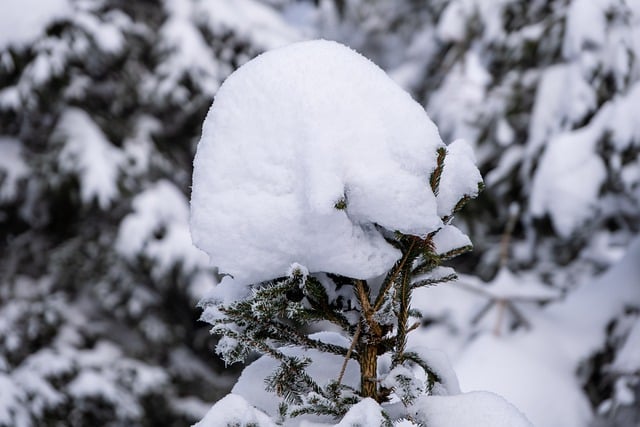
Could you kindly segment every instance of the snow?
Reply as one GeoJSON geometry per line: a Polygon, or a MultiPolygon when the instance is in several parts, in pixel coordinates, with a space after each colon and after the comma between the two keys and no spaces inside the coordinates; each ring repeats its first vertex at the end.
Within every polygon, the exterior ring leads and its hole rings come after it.
{"type": "Polygon", "coordinates": [[[434,395],[455,395],[461,392],[457,376],[453,369],[448,357],[445,353],[439,350],[432,349],[421,346],[413,346],[407,348],[407,352],[417,354],[439,378],[439,384],[435,385],[431,393],[434,395]]]}
{"type": "Polygon", "coordinates": [[[178,85],[184,75],[190,75],[207,94],[213,95],[218,88],[223,73],[201,32],[195,26],[193,20],[195,14],[193,2],[188,0],[165,0],[165,6],[169,13],[169,17],[160,29],[161,45],[164,49],[171,52],[158,66],[158,72],[162,79],[156,89],[161,95],[169,96],[180,102],[187,103],[189,99],[189,93],[178,85]]]}
{"type": "Polygon", "coordinates": [[[607,129],[611,134],[612,143],[621,151],[631,147],[640,145],[640,125],[635,118],[634,112],[637,112],[640,108],[640,82],[635,82],[625,94],[613,100],[610,104],[611,111],[607,117],[607,129]]]}
{"type": "Polygon", "coordinates": [[[454,0],[449,2],[443,12],[441,17],[438,21],[437,34],[440,39],[445,42],[463,43],[469,34],[468,22],[473,19],[480,19],[485,27],[482,36],[490,41],[494,41],[498,40],[504,36],[504,27],[500,13],[503,6],[499,3],[504,3],[504,0],[489,2],[481,0],[454,0]]]}
{"type": "MultiPolygon", "coordinates": [[[[125,44],[124,36],[118,26],[111,23],[102,21],[92,14],[84,12],[79,12],[72,18],[79,27],[84,29],[91,37],[91,38],[101,50],[111,53],[117,53],[122,50],[125,44]]],[[[119,17],[127,16],[118,14],[119,17]]],[[[114,17],[115,12],[110,16],[114,17]]]]}
{"type": "Polygon", "coordinates": [[[300,40],[300,36],[291,28],[275,10],[254,0],[235,0],[231,2],[224,0],[210,0],[197,2],[201,18],[203,16],[212,29],[232,29],[240,35],[246,37],[266,49],[270,49],[278,47],[300,40]]]}
{"type": "Polygon", "coordinates": [[[486,427],[533,427],[526,417],[502,397],[492,393],[480,391],[450,396],[426,396],[420,397],[411,410],[415,415],[424,421],[426,425],[437,427],[459,427],[463,426],[486,427]]]}
{"type": "Polygon", "coordinates": [[[172,409],[182,414],[191,419],[197,419],[202,420],[211,409],[211,405],[196,397],[190,396],[185,397],[176,397],[171,403],[172,409]]]}
{"type": "Polygon", "coordinates": [[[636,320],[631,329],[621,350],[617,353],[611,368],[614,372],[629,373],[640,372],[640,320],[636,320]]]}
{"type": "Polygon", "coordinates": [[[543,73],[538,84],[531,119],[529,125],[529,140],[526,147],[530,155],[535,153],[548,141],[549,137],[567,129],[571,124],[579,122],[584,116],[595,108],[597,100],[595,91],[585,79],[579,67],[575,64],[561,64],[549,67],[543,73]]]}
{"type": "Polygon", "coordinates": [[[558,357],[554,358],[551,353],[559,352],[557,348],[559,343],[551,337],[522,338],[510,337],[499,338],[492,335],[482,335],[469,345],[454,364],[463,391],[482,390],[489,390],[506,398],[522,411],[535,426],[554,427],[585,427],[591,418],[591,411],[589,403],[582,392],[574,373],[575,366],[565,365],[565,360],[558,364],[558,357]],[[526,345],[519,341],[527,339],[526,345]],[[540,353],[549,353],[543,358],[540,353]]]}
{"type": "Polygon", "coordinates": [[[155,261],[152,274],[158,278],[177,265],[181,265],[184,271],[191,271],[199,267],[204,267],[208,264],[206,254],[194,247],[191,240],[188,225],[189,208],[187,199],[181,191],[173,184],[166,180],[160,180],[136,196],[132,202],[133,212],[125,217],[121,223],[116,242],[116,248],[118,252],[131,261],[136,262],[139,256],[144,256],[155,261]]]}
{"type": "Polygon", "coordinates": [[[561,293],[558,289],[543,285],[538,281],[524,275],[516,275],[504,266],[498,272],[493,280],[487,284],[472,276],[460,276],[460,284],[471,290],[495,299],[502,299],[512,301],[530,301],[530,302],[555,300],[560,298],[561,293]]]}
{"type": "Polygon", "coordinates": [[[549,305],[529,319],[533,326],[529,331],[522,330],[510,335],[499,337],[483,334],[470,343],[453,363],[463,391],[478,390],[489,390],[503,396],[518,407],[536,426],[555,427],[582,427],[588,424],[592,416],[590,404],[575,373],[581,361],[598,350],[605,341],[607,326],[611,320],[627,306],[640,304],[640,290],[637,279],[640,275],[640,239],[636,238],[621,261],[605,273],[576,289],[567,296],[566,300],[549,305]]]}
{"type": "Polygon", "coordinates": [[[22,0],[19,2],[4,2],[0,16],[0,50],[4,49],[9,46],[15,46],[22,47],[34,41],[43,31],[51,23],[64,18],[71,13],[71,5],[69,0],[48,0],[44,2],[40,0],[22,0]]]}
{"type": "Polygon", "coordinates": [[[60,77],[67,70],[69,57],[73,55],[73,51],[68,44],[57,39],[47,38],[37,44],[39,48],[36,57],[26,67],[18,85],[19,91],[19,96],[22,96],[25,88],[23,85],[27,85],[32,84],[36,86],[44,85],[55,77],[60,77]]]}
{"type": "Polygon", "coordinates": [[[468,18],[469,11],[462,2],[454,1],[449,3],[442,13],[442,15],[438,23],[437,30],[438,37],[444,42],[462,42],[467,35],[466,21],[468,18]]]}
{"type": "Polygon", "coordinates": [[[497,166],[488,173],[486,174],[485,179],[486,186],[490,188],[497,184],[508,177],[508,174],[515,170],[521,163],[523,159],[523,147],[519,145],[511,145],[505,149],[500,158],[497,166]]]}
{"type": "MultiPolygon", "coordinates": [[[[432,367],[442,380],[441,389],[434,389],[434,395],[418,397],[414,404],[405,407],[400,403],[388,403],[381,406],[371,399],[365,399],[353,406],[337,424],[332,423],[330,417],[306,415],[285,421],[285,426],[332,426],[337,427],[357,425],[376,426],[382,424],[382,413],[383,409],[393,419],[397,419],[394,425],[406,425],[402,414],[407,414],[433,427],[458,427],[462,426],[495,427],[506,426],[513,427],[532,426],[519,411],[503,398],[488,392],[475,392],[460,394],[456,377],[444,353],[422,347],[413,347],[408,350],[416,353],[432,367]]],[[[277,417],[279,400],[275,395],[264,390],[264,380],[279,364],[269,356],[263,356],[246,368],[230,394],[212,408],[197,427],[223,426],[225,422],[254,422],[261,426],[270,426],[277,417]]],[[[344,358],[311,350],[303,350],[296,347],[281,348],[286,355],[312,358],[309,373],[321,385],[336,377],[344,358]]],[[[359,375],[356,362],[350,360],[342,383],[357,388],[359,375]]],[[[313,338],[346,346],[349,342],[337,334],[324,332],[313,336],[313,338]]],[[[391,371],[387,377],[390,386],[396,373],[410,378],[414,375],[401,366],[391,371]]]]}
{"type": "Polygon", "coordinates": [[[566,34],[564,38],[563,51],[565,58],[572,59],[576,57],[584,50],[592,50],[603,45],[606,37],[606,16],[607,8],[611,6],[609,0],[573,0],[570,5],[567,13],[566,30],[566,34]]]}
{"type": "Polygon", "coordinates": [[[384,418],[383,418],[380,406],[371,398],[365,398],[357,404],[352,406],[339,423],[334,426],[337,427],[368,426],[377,426],[384,425],[384,418]]]}
{"type": "Polygon", "coordinates": [[[447,146],[447,154],[444,161],[444,169],[441,176],[439,190],[437,195],[438,211],[439,216],[444,217],[452,215],[457,203],[465,196],[473,198],[477,196],[479,191],[479,184],[483,183],[480,173],[475,165],[475,158],[471,146],[463,140],[456,140],[447,146]]]}
{"type": "Polygon", "coordinates": [[[210,427],[245,426],[254,425],[260,427],[275,427],[276,425],[267,415],[251,406],[245,399],[240,396],[233,394],[229,394],[217,402],[209,411],[202,420],[194,425],[194,427],[210,427]]]}
{"type": "Polygon", "coordinates": [[[60,163],[65,170],[77,174],[80,182],[80,192],[82,199],[85,203],[91,203],[95,198],[100,208],[105,209],[109,207],[112,201],[118,194],[117,180],[120,173],[120,168],[124,158],[122,152],[111,144],[100,128],[86,112],[77,108],[68,108],[63,114],[59,121],[55,131],[59,139],[63,140],[64,146],[60,154],[60,163]]]}
{"type": "Polygon", "coordinates": [[[27,426],[29,425],[27,420],[28,416],[25,410],[16,411],[16,409],[22,409],[22,405],[21,403],[27,399],[26,392],[20,388],[16,387],[10,377],[1,372],[0,373],[0,422],[6,425],[27,426]]]}
{"type": "Polygon", "coordinates": [[[473,245],[472,244],[468,236],[463,233],[457,228],[451,225],[446,225],[434,235],[433,240],[435,247],[435,252],[440,255],[445,254],[453,250],[469,246],[473,245]]]}
{"type": "Polygon", "coordinates": [[[446,76],[440,88],[432,93],[426,109],[437,123],[442,134],[454,139],[461,138],[470,141],[478,140],[477,129],[473,124],[480,120],[480,110],[479,105],[486,106],[487,98],[487,89],[491,83],[492,77],[486,69],[476,51],[468,51],[461,63],[456,63],[446,76]]]}
{"type": "Polygon", "coordinates": [[[8,138],[0,135],[0,203],[13,201],[17,195],[18,184],[28,176],[30,169],[24,159],[22,146],[20,141],[12,138],[8,138]]]}
{"type": "Polygon", "coordinates": [[[411,402],[417,395],[421,395],[426,392],[425,382],[423,378],[415,373],[414,370],[404,365],[398,365],[385,375],[380,382],[381,386],[388,389],[393,390],[392,395],[398,398],[402,403],[411,402]]]}
{"type": "MultiPolygon", "coordinates": [[[[597,204],[600,189],[607,175],[607,170],[602,158],[598,153],[598,145],[604,137],[610,136],[613,145],[621,151],[633,145],[640,134],[640,130],[630,118],[637,107],[640,93],[640,84],[636,83],[625,93],[614,98],[603,105],[589,124],[578,129],[557,134],[548,143],[535,173],[530,197],[531,211],[534,216],[550,215],[554,228],[561,236],[566,237],[590,219],[596,210],[603,208],[597,204]]],[[[623,171],[623,176],[628,176],[629,183],[638,182],[636,174],[623,171]]]]}
{"type": "Polygon", "coordinates": [[[386,272],[399,257],[399,252],[385,241],[375,225],[413,235],[424,235],[442,226],[438,212],[450,212],[454,197],[476,191],[479,175],[473,164],[469,148],[458,142],[449,147],[450,154],[460,166],[447,163],[442,177],[444,181],[438,203],[427,183],[436,165],[436,149],[444,146],[433,123],[422,108],[375,65],[347,47],[326,40],[298,43],[263,54],[239,69],[223,83],[205,121],[194,164],[191,228],[195,244],[208,253],[221,272],[232,275],[236,283],[248,284],[283,276],[292,263],[304,264],[312,273],[326,271],[357,278],[371,278],[386,272]]]}
{"type": "Polygon", "coordinates": [[[592,215],[601,186],[607,175],[606,167],[602,159],[595,152],[595,145],[600,134],[597,127],[591,125],[573,132],[560,134],[552,139],[547,145],[534,178],[530,201],[532,213],[536,216],[541,216],[548,212],[551,217],[554,228],[561,236],[567,237],[578,227],[587,221],[592,215]]]}
{"type": "MultiPolygon", "coordinates": [[[[269,415],[275,419],[278,417],[278,406],[281,400],[277,395],[265,390],[265,379],[279,366],[279,362],[269,356],[265,355],[249,365],[243,371],[231,392],[242,397],[253,406],[269,415]]],[[[330,380],[337,380],[344,361],[344,357],[311,349],[304,349],[297,347],[284,347],[280,349],[282,353],[288,356],[305,357],[312,361],[305,371],[321,386],[326,386],[330,380]]],[[[359,368],[355,360],[349,360],[341,383],[359,390],[360,386],[359,368]]],[[[310,335],[310,338],[347,348],[350,344],[346,339],[337,333],[327,332],[322,332],[310,335]]],[[[297,425],[303,420],[318,422],[330,422],[332,417],[322,416],[307,415],[288,420],[288,425],[297,425]]]]}

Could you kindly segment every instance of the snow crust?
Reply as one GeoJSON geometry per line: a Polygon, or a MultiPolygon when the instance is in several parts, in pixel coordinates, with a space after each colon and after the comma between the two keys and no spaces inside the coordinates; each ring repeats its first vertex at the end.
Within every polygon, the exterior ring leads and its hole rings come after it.
{"type": "Polygon", "coordinates": [[[443,226],[439,214],[451,212],[454,197],[477,190],[479,176],[468,147],[459,142],[450,146],[451,159],[445,166],[438,201],[428,185],[430,175],[436,166],[436,150],[444,145],[435,126],[421,107],[380,69],[362,56],[338,43],[320,40],[298,43],[263,54],[237,70],[223,84],[205,121],[194,164],[191,227],[194,243],[208,253],[221,272],[232,275],[236,283],[247,284],[283,276],[292,263],[300,263],[313,272],[327,271],[351,277],[366,279],[381,275],[399,258],[399,252],[385,242],[376,225],[414,235],[424,235],[443,226]]]}

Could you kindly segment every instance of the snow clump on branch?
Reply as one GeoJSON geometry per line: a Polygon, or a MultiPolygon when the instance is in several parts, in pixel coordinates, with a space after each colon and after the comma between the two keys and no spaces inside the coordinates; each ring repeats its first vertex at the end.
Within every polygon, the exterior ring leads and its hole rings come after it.
{"type": "Polygon", "coordinates": [[[435,126],[422,107],[397,85],[377,66],[356,52],[338,43],[323,40],[298,43],[262,54],[239,69],[224,82],[205,121],[194,164],[191,228],[195,244],[206,252],[221,272],[233,276],[235,284],[251,284],[283,276],[294,262],[303,265],[311,272],[328,272],[361,279],[376,277],[390,269],[400,256],[400,252],[385,241],[384,233],[397,231],[423,237],[443,226],[442,217],[449,216],[454,206],[439,206],[439,201],[457,200],[466,195],[474,197],[481,179],[469,147],[464,142],[455,142],[448,147],[459,159],[445,166],[446,178],[454,177],[459,184],[442,191],[464,191],[468,193],[435,195],[429,183],[438,161],[438,152],[446,148],[435,126]]]}

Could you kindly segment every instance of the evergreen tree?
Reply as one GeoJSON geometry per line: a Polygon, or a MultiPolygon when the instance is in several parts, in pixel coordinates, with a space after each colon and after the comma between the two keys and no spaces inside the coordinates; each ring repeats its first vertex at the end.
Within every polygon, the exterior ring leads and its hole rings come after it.
{"type": "Polygon", "coordinates": [[[192,156],[201,122],[222,79],[246,60],[274,44],[296,36],[270,9],[248,0],[239,11],[210,3],[177,0],[138,2],[31,1],[0,5],[0,145],[0,426],[70,425],[184,425],[201,418],[211,402],[225,392],[235,374],[210,357],[211,340],[195,306],[203,291],[217,281],[205,255],[192,246],[188,230],[188,194],[192,156]],[[237,16],[248,8],[261,14],[247,21],[237,16]]]}
{"type": "MultiPolygon", "coordinates": [[[[469,147],[460,140],[445,146],[424,111],[375,66],[346,47],[325,40],[301,43],[267,53],[242,67],[224,83],[205,122],[195,161],[191,224],[194,242],[210,254],[226,277],[203,302],[204,317],[222,337],[216,349],[226,363],[244,362],[253,349],[264,357],[245,370],[233,390],[281,423],[298,423],[297,416],[319,421],[350,419],[361,411],[387,426],[405,419],[417,425],[426,425],[433,416],[422,399],[435,395],[459,394],[446,364],[434,362],[431,352],[406,345],[409,332],[419,326],[411,307],[411,296],[416,289],[453,280],[456,274],[442,263],[472,248],[469,239],[451,223],[455,213],[479,192],[482,182],[469,147]],[[264,401],[256,387],[262,377],[267,391],[277,395],[277,409],[264,401]],[[335,380],[326,376],[331,367],[337,367],[335,380]],[[289,264],[287,275],[279,277],[278,271],[289,264]],[[371,118],[383,117],[377,125],[371,118]],[[379,115],[390,108],[394,113],[379,115]]],[[[251,422],[219,403],[202,422],[203,426],[251,422]]],[[[485,417],[482,425],[491,425],[493,419],[511,419],[514,425],[529,425],[519,414],[488,406],[474,409],[485,417]]]]}
{"type": "MultiPolygon", "coordinates": [[[[638,80],[638,5],[632,1],[545,0],[488,2],[471,0],[417,2],[405,0],[391,6],[382,1],[358,2],[323,1],[315,14],[318,32],[343,40],[375,60],[424,105],[446,139],[464,138],[474,145],[487,188],[477,201],[457,216],[464,221],[475,244],[473,253],[461,257],[456,267],[484,280],[486,285],[467,275],[463,280],[473,283],[473,294],[490,294],[489,303],[479,302],[478,311],[509,295],[520,295],[507,305],[519,305],[529,283],[551,295],[555,289],[569,294],[591,281],[592,276],[610,267],[638,236],[640,147],[634,116],[638,80]],[[493,291],[493,285],[505,285],[508,277],[511,290],[493,291]]],[[[618,395],[637,396],[632,386],[615,386],[620,377],[610,367],[626,341],[612,332],[640,307],[640,300],[628,299],[624,307],[607,314],[608,338],[600,343],[600,351],[583,353],[579,379],[594,410],[607,411],[598,418],[616,417],[613,402],[621,402],[618,395]]],[[[473,321],[462,324],[455,308],[437,309],[421,303],[427,326],[454,332],[452,341],[464,337],[473,342],[484,316],[464,315],[473,321]]],[[[529,309],[559,303],[562,298],[540,299],[525,297],[525,310],[512,317],[504,331],[536,328],[534,319],[540,311],[529,309]]],[[[619,404],[621,414],[637,404],[637,397],[619,404]]],[[[495,331],[500,321],[490,322],[489,331],[495,331]]]]}

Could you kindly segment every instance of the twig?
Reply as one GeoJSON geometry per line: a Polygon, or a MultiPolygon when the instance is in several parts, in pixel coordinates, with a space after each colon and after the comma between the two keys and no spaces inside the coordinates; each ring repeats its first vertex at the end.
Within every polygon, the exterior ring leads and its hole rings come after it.
{"type": "Polygon", "coordinates": [[[361,323],[359,321],[353,337],[352,342],[348,350],[346,355],[337,380],[337,384],[340,385],[346,370],[346,368],[352,352],[354,349],[360,334],[361,327],[361,323]]]}

